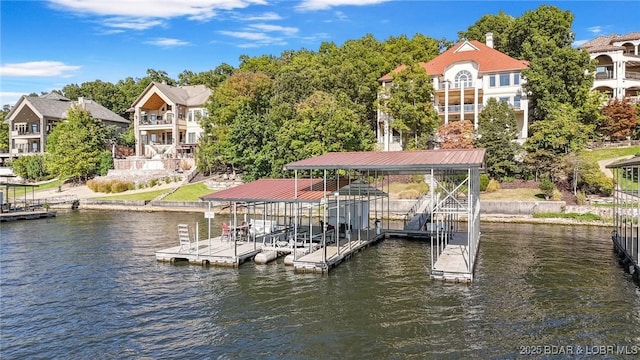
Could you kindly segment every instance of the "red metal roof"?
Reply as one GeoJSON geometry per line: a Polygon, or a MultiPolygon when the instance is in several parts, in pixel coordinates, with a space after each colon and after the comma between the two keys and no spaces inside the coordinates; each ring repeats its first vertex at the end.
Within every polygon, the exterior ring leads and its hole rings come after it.
{"type": "MultiPolygon", "coordinates": [[[[451,65],[458,62],[469,61],[475,62],[478,66],[478,72],[495,72],[521,70],[528,67],[528,61],[515,59],[478,41],[477,40],[460,42],[454,46],[428,62],[420,62],[419,65],[424,68],[429,75],[434,76],[443,75],[446,69],[451,65]],[[464,44],[469,44],[478,50],[458,51],[464,44]]],[[[392,74],[400,72],[406,68],[406,65],[401,65],[378,80],[383,82],[392,80],[392,74]]]]}
{"type": "Polygon", "coordinates": [[[485,149],[440,149],[438,150],[407,151],[373,152],[347,152],[329,153],[309,159],[302,160],[285,165],[285,169],[290,170],[333,169],[378,170],[392,172],[415,172],[436,169],[455,169],[484,168],[485,149]]]}
{"type": "MultiPolygon", "coordinates": [[[[205,195],[201,199],[205,201],[231,201],[254,202],[319,202],[325,195],[323,180],[319,178],[311,179],[307,178],[305,179],[299,178],[297,195],[295,189],[296,179],[262,179],[205,195]]],[[[327,181],[326,195],[336,191],[337,185],[336,181],[327,181]]],[[[343,186],[349,183],[347,179],[341,180],[339,185],[343,186]]]]}

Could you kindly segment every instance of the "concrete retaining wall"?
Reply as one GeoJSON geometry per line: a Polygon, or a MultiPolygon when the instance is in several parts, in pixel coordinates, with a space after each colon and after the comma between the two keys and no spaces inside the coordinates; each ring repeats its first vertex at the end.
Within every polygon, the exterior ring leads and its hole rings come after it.
{"type": "Polygon", "coordinates": [[[562,212],[566,205],[565,201],[481,201],[480,206],[480,214],[496,214],[519,215],[531,215],[534,213],[555,212],[557,213],[562,212]]]}
{"type": "Polygon", "coordinates": [[[81,205],[108,205],[129,206],[134,207],[145,206],[150,201],[142,200],[136,200],[138,201],[130,200],[125,201],[123,200],[102,200],[86,199],[81,200],[81,205]]]}

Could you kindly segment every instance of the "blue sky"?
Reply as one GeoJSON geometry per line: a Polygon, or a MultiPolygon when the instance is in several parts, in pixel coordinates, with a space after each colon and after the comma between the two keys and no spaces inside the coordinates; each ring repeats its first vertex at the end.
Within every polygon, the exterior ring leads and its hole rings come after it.
{"type": "Polygon", "coordinates": [[[145,77],[147,69],[164,70],[174,79],[183,70],[198,72],[212,69],[223,63],[238,66],[240,55],[258,56],[264,54],[279,55],[286,50],[310,49],[316,51],[322,42],[331,41],[339,45],[350,39],[357,39],[369,33],[381,41],[393,36],[421,34],[438,39],[456,40],[458,31],[465,30],[485,14],[495,14],[501,10],[516,17],[543,4],[554,5],[575,15],[573,27],[577,44],[601,35],[622,34],[640,30],[640,1],[472,1],[314,0],[59,0],[24,1],[0,0],[0,105],[14,104],[22,94],[37,93],[60,89],[67,84],[98,80],[116,82],[129,76],[136,78],[145,77]]]}

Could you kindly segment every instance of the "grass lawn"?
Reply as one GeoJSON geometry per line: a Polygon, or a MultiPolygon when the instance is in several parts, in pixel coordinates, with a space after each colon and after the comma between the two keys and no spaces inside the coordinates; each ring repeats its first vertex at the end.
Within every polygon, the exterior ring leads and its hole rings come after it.
{"type": "Polygon", "coordinates": [[[615,158],[624,156],[633,155],[640,153],[640,146],[629,146],[631,147],[617,148],[607,148],[592,150],[583,150],[580,155],[582,159],[589,160],[595,162],[611,158],[615,158]]]}
{"type": "Polygon", "coordinates": [[[483,192],[479,195],[481,200],[520,201],[540,201],[545,199],[540,189],[522,188],[516,189],[500,189],[494,192],[483,192]]]}
{"type": "Polygon", "coordinates": [[[203,183],[196,183],[187,185],[181,187],[173,193],[164,198],[163,201],[198,201],[201,196],[207,195],[215,191],[210,189],[203,183]]]}
{"type": "Polygon", "coordinates": [[[109,196],[97,197],[93,199],[100,200],[112,200],[135,201],[149,201],[154,199],[160,195],[168,191],[168,189],[162,189],[160,190],[155,190],[143,192],[127,194],[111,195],[109,196]]]}

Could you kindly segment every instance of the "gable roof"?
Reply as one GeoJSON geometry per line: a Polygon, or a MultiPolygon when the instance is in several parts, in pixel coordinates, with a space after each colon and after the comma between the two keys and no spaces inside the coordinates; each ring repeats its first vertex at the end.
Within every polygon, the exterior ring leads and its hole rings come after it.
{"type": "Polygon", "coordinates": [[[11,110],[6,117],[5,123],[10,123],[22,103],[26,103],[29,107],[37,112],[41,116],[46,118],[63,119],[67,117],[67,112],[74,104],[82,107],[90,112],[92,117],[104,121],[123,123],[128,124],[130,121],[116,114],[95,101],[81,98],[77,101],[72,101],[58,94],[51,93],[40,96],[22,96],[11,110]]]}
{"type": "Polygon", "coordinates": [[[197,106],[205,104],[212,92],[208,87],[204,85],[182,86],[171,86],[163,83],[151,82],[132,104],[132,108],[148,93],[155,87],[158,91],[167,97],[171,102],[189,107],[197,106]]]}
{"type": "MultiPolygon", "coordinates": [[[[443,75],[447,67],[453,64],[460,62],[471,61],[477,64],[479,72],[495,72],[521,70],[528,67],[528,62],[524,60],[520,60],[513,58],[478,41],[474,40],[470,41],[462,41],[428,62],[420,62],[419,64],[429,75],[434,76],[443,75]]],[[[391,72],[380,78],[379,81],[383,82],[392,80],[392,74],[397,73],[405,69],[407,65],[401,65],[391,72]]]]}

